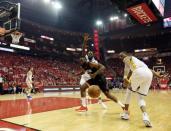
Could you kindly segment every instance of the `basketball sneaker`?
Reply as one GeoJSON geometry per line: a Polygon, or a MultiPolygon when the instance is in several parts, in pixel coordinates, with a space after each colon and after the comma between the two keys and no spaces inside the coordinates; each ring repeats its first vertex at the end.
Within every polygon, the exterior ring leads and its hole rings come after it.
{"type": "Polygon", "coordinates": [[[151,123],[149,119],[149,117],[147,113],[143,113],[143,121],[146,127],[152,127],[151,123]]]}
{"type": "Polygon", "coordinates": [[[31,96],[27,96],[27,100],[32,100],[32,97],[31,96]]]}
{"type": "Polygon", "coordinates": [[[77,109],[75,110],[78,112],[84,112],[88,111],[88,108],[83,106],[81,106],[77,109]]]}
{"type": "Polygon", "coordinates": [[[120,116],[121,118],[121,119],[125,120],[129,120],[130,116],[129,117],[129,112],[123,112],[123,114],[122,112],[120,116]]]}

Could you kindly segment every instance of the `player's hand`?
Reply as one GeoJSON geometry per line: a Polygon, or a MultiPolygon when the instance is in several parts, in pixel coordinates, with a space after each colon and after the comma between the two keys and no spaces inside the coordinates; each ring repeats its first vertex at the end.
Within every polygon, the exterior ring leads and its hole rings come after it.
{"type": "Polygon", "coordinates": [[[123,86],[124,88],[128,88],[130,86],[130,82],[126,77],[123,81],[123,86]]]}

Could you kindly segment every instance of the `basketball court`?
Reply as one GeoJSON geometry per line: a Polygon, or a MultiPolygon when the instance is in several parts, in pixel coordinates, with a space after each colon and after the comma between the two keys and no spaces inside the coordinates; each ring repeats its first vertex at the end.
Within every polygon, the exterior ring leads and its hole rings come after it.
{"type": "MultiPolygon", "coordinates": [[[[34,95],[32,101],[28,102],[22,94],[16,95],[8,95],[0,97],[0,115],[1,119],[0,123],[0,128],[10,128],[18,131],[21,130],[26,130],[57,131],[76,131],[80,130],[85,131],[92,131],[96,130],[98,131],[111,130],[140,131],[144,131],[148,130],[155,131],[171,131],[171,126],[169,122],[171,118],[171,113],[168,111],[171,110],[171,96],[170,98],[171,92],[169,91],[156,91],[158,90],[150,92],[147,98],[148,103],[147,104],[149,114],[154,128],[147,129],[144,125],[141,119],[141,113],[137,104],[136,97],[134,94],[131,103],[131,107],[130,109],[131,117],[129,121],[125,121],[120,119],[120,114],[122,111],[116,104],[108,100],[103,97],[108,109],[102,109],[101,105],[97,104],[97,100],[93,100],[88,106],[89,110],[86,112],[79,113],[74,110],[80,105],[79,92],[55,93],[42,93],[34,95]]],[[[114,94],[120,98],[124,98],[124,91],[113,91],[113,95],[114,94]]]]}
{"type": "MultiPolygon", "coordinates": [[[[112,24],[108,21],[106,26],[103,26],[103,21],[97,20],[96,26],[91,33],[83,33],[64,31],[53,26],[59,22],[57,22],[51,27],[35,23],[30,20],[22,19],[20,15],[34,15],[28,7],[29,4],[33,6],[37,3],[44,7],[49,1],[51,6],[54,4],[57,8],[62,9],[61,5],[57,4],[55,0],[44,0],[44,5],[39,1],[34,3],[33,1],[27,5],[22,4],[25,2],[18,3],[13,0],[7,1],[0,1],[0,95],[0,123],[0,131],[118,131],[171,131],[171,92],[169,84],[169,72],[171,63],[168,62],[171,56],[170,49],[164,49],[170,47],[170,38],[169,34],[165,39],[168,39],[168,47],[160,49],[159,47],[153,48],[154,45],[150,45],[154,39],[151,40],[150,35],[144,33],[148,40],[139,39],[145,42],[145,46],[150,48],[144,49],[139,49],[139,43],[135,42],[135,47],[130,46],[133,42],[125,47],[124,43],[128,40],[128,44],[134,37],[129,36],[125,32],[120,36],[116,33],[117,40],[114,42],[120,43],[114,48],[110,45],[106,46],[100,45],[102,35],[108,26],[114,27],[114,23],[118,27],[130,20],[135,19],[141,24],[151,26],[148,22],[155,22],[159,19],[164,18],[163,6],[161,15],[157,8],[153,10],[156,3],[152,0],[153,5],[147,5],[151,2],[145,2],[133,4],[128,8],[125,7],[124,12],[121,17],[114,16],[109,19],[112,24]],[[120,80],[118,85],[113,86],[111,90],[112,94],[118,98],[117,104],[106,98],[102,93],[102,100],[106,105],[108,109],[104,109],[99,103],[97,91],[92,94],[97,95],[94,99],[87,95],[88,111],[82,112],[75,111],[80,105],[80,85],[79,81],[82,74],[78,75],[81,71],[79,69],[78,60],[81,56],[88,57],[88,51],[92,52],[92,57],[95,61],[100,60],[107,64],[108,71],[104,72],[109,76],[104,78],[107,90],[103,91],[108,93],[109,81],[112,83],[116,74],[118,73],[118,79],[123,79],[123,64],[118,61],[120,50],[125,51],[127,47],[134,48],[130,50],[150,65],[152,69],[158,73],[165,73],[161,79],[155,77],[155,82],[151,84],[151,88],[148,94],[145,98],[147,105],[147,110],[152,124],[152,128],[145,127],[142,119],[142,115],[137,100],[137,94],[133,92],[130,105],[130,120],[124,120],[120,118],[123,111],[119,105],[123,105],[123,109],[128,112],[125,108],[126,104],[124,100],[127,89],[123,89],[124,81],[120,80]],[[142,20],[133,10],[137,5],[141,6],[147,10],[147,14],[142,20]],[[35,68],[31,72],[29,84],[31,88],[29,93],[27,93],[27,84],[26,80],[28,68],[35,68]],[[16,91],[17,86],[21,86],[21,92],[16,91]],[[148,61],[152,60],[157,62],[152,64],[148,61]],[[74,43],[80,43],[80,44],[74,47],[74,43]],[[131,19],[128,18],[128,14],[132,15],[131,19]],[[119,22],[120,17],[125,20],[119,22]],[[110,64],[110,58],[114,62],[110,64]],[[25,12],[21,10],[22,5],[25,12]],[[22,28],[22,22],[24,23],[22,28]],[[33,87],[33,92],[31,93],[33,87]]],[[[93,69],[86,65],[86,71],[91,70],[87,75],[93,80],[98,75],[104,74],[97,70],[93,73],[93,69]]],[[[102,42],[112,42],[112,35],[105,35],[102,42]]],[[[96,4],[97,11],[101,10],[104,1],[100,0],[100,6],[96,4]]],[[[165,18],[165,26],[170,26],[171,18],[165,18]]],[[[106,10],[111,3],[119,4],[120,1],[115,3],[111,0],[105,8],[106,10]]],[[[80,8],[85,1],[80,0],[78,5],[80,8]]],[[[56,15],[65,25],[64,18],[56,15]]],[[[130,81],[126,76],[128,87],[130,86],[130,81]]],[[[85,5],[99,3],[96,1],[85,5]]],[[[98,83],[98,92],[101,84],[98,83]]],[[[121,6],[114,9],[120,10],[121,6]]],[[[87,63],[92,62],[88,59],[87,63]]],[[[75,8],[74,4],[70,6],[75,8]]],[[[146,30],[149,34],[152,32],[146,30]]],[[[144,102],[141,107],[145,106],[144,102]]],[[[46,8],[42,8],[43,12],[46,8]]],[[[164,35],[163,31],[160,35],[164,35]]],[[[85,15],[89,13],[84,12],[85,15]]],[[[86,19],[82,19],[82,22],[86,19]]],[[[141,87],[137,87],[137,90],[141,87]]],[[[142,96],[141,92],[139,95],[142,96]]]]}

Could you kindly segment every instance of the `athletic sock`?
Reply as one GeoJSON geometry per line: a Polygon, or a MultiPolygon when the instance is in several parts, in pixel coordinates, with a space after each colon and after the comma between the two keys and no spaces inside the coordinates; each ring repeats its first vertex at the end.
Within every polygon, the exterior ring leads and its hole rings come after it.
{"type": "Polygon", "coordinates": [[[86,101],[87,103],[86,98],[87,97],[83,97],[82,96],[81,101],[82,106],[86,107],[87,106],[86,101]]]}
{"type": "Polygon", "coordinates": [[[123,103],[122,105],[122,102],[118,100],[118,102],[117,102],[121,107],[125,107],[123,103]]]}

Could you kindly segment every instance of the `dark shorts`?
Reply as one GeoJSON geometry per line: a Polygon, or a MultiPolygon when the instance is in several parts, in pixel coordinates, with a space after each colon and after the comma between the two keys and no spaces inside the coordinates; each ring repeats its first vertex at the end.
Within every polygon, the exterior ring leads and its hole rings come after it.
{"type": "Polygon", "coordinates": [[[90,85],[98,85],[103,92],[109,91],[109,89],[108,89],[105,76],[101,75],[96,76],[93,80],[93,78],[88,80],[87,83],[90,85]]]}

